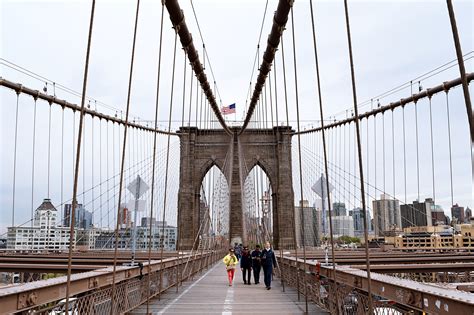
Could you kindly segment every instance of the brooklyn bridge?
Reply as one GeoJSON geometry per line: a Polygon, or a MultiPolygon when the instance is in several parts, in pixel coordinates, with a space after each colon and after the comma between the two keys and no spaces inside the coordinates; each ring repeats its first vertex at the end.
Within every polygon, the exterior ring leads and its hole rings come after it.
{"type": "Polygon", "coordinates": [[[232,2],[179,0],[110,2],[92,0],[80,2],[2,2],[2,48],[0,87],[2,127],[1,131],[0,314],[457,314],[474,314],[474,281],[473,150],[474,128],[470,82],[474,79],[473,3],[449,0],[423,3],[377,3],[342,0],[337,2],[278,0],[232,2]],[[253,249],[269,242],[276,258],[271,289],[257,280],[242,281],[243,257],[237,264],[234,285],[229,285],[222,259],[231,248],[239,254],[244,246],[253,249]]]}

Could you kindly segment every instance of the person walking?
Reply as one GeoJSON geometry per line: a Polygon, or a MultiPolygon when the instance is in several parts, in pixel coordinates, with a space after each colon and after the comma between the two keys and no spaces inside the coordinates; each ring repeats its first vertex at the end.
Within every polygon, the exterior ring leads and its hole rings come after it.
{"type": "Polygon", "coordinates": [[[240,260],[241,256],[241,248],[238,243],[235,243],[234,250],[234,252],[238,260],[240,260]]]}
{"type": "Polygon", "coordinates": [[[247,246],[243,246],[242,254],[240,262],[241,272],[242,270],[244,284],[245,284],[251,285],[251,281],[252,260],[251,254],[247,246]]]}
{"type": "Polygon", "coordinates": [[[223,259],[223,261],[226,267],[228,277],[229,285],[230,286],[232,286],[233,281],[235,272],[235,266],[237,265],[238,261],[237,257],[235,256],[234,249],[230,248],[228,253],[223,259]]]}
{"type": "Polygon", "coordinates": [[[259,244],[257,244],[251,254],[252,262],[252,266],[255,284],[259,284],[260,275],[261,267],[261,256],[262,252],[259,244]]]}
{"type": "Polygon", "coordinates": [[[264,275],[264,282],[267,290],[271,290],[271,284],[272,278],[273,268],[276,267],[276,260],[275,255],[273,251],[269,242],[268,241],[265,243],[265,247],[263,251],[262,250],[261,258],[264,275]]]}

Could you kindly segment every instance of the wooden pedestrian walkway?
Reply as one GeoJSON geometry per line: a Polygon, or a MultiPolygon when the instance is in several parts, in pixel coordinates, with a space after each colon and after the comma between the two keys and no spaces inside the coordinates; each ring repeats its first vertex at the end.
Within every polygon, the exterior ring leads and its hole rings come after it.
{"type": "MultiPolygon", "coordinates": [[[[218,263],[202,274],[195,277],[195,281],[184,282],[178,293],[172,288],[162,295],[160,301],[156,298],[150,301],[149,309],[151,314],[220,314],[224,315],[239,314],[303,314],[305,309],[304,297],[298,302],[296,289],[286,288],[284,293],[278,277],[273,281],[271,290],[266,290],[263,280],[263,271],[261,275],[260,284],[244,285],[240,268],[236,272],[233,287],[228,286],[226,271],[222,264],[218,263]]],[[[309,314],[329,314],[310,302],[309,307],[309,314]]],[[[146,305],[142,305],[134,310],[129,314],[146,314],[146,305]]]]}

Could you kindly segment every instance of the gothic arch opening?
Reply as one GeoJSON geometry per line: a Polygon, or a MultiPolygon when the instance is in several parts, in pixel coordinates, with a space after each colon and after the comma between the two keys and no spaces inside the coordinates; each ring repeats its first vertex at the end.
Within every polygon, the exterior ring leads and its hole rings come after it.
{"type": "Polygon", "coordinates": [[[199,219],[201,230],[200,235],[202,241],[207,245],[214,246],[209,242],[215,242],[215,243],[223,246],[229,244],[229,187],[225,176],[217,165],[213,164],[208,169],[201,181],[199,192],[199,219]]]}
{"type": "Polygon", "coordinates": [[[243,202],[244,228],[246,232],[247,240],[248,245],[252,247],[256,244],[262,244],[266,241],[273,243],[273,218],[274,214],[273,207],[273,192],[270,180],[265,170],[257,163],[252,168],[249,172],[244,182],[243,189],[243,202]]]}

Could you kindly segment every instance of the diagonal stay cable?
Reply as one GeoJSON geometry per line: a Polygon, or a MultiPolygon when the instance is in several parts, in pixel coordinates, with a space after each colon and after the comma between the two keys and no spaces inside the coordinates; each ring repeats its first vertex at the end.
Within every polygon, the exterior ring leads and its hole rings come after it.
{"type": "Polygon", "coordinates": [[[139,11],[140,5],[140,0],[137,0],[136,10],[133,39],[131,56],[129,77],[126,109],[125,122],[123,134],[123,142],[121,160],[121,169],[119,189],[119,193],[117,205],[117,214],[115,232],[115,245],[114,252],[113,269],[112,282],[111,303],[110,314],[114,314],[115,296],[116,286],[115,282],[116,278],[117,258],[118,242],[118,232],[120,221],[120,207],[122,194],[123,180],[125,157],[126,146],[127,140],[128,123],[130,104],[131,92],[133,77],[133,71],[135,52],[137,32],[139,11]]]}
{"type": "Polygon", "coordinates": [[[354,114],[354,119],[356,132],[357,148],[360,181],[360,185],[362,204],[363,220],[365,244],[366,266],[367,276],[368,284],[367,282],[368,296],[368,308],[367,313],[373,313],[373,307],[371,283],[370,258],[368,244],[368,234],[366,200],[364,185],[363,163],[361,147],[361,139],[359,127],[359,117],[357,105],[357,99],[355,77],[354,63],[353,58],[351,37],[349,17],[348,6],[347,0],[344,1],[345,17],[348,45],[348,50],[350,62],[350,67],[352,87],[354,114]]]}
{"type": "MultiPolygon", "coordinates": [[[[329,182],[328,161],[326,141],[326,136],[324,126],[324,121],[322,97],[320,80],[319,63],[317,49],[317,45],[315,28],[313,8],[312,0],[310,0],[311,19],[314,51],[316,72],[317,86],[321,122],[322,138],[324,158],[324,169],[326,177],[326,181],[325,183],[327,192],[330,192],[329,182]]],[[[336,278],[335,252],[334,246],[333,227],[331,206],[332,206],[329,193],[328,194],[328,203],[330,235],[331,248],[333,271],[333,280],[335,285],[337,285],[336,278]]],[[[338,303],[338,296],[336,293],[335,300],[336,306],[338,303]]],[[[339,307],[335,309],[339,312],[339,307]]],[[[300,134],[297,135],[300,137],[300,134]]]]}
{"type": "Polygon", "coordinates": [[[66,294],[65,309],[67,310],[69,306],[70,291],[72,268],[72,253],[74,236],[75,216],[75,212],[77,204],[77,195],[79,171],[82,134],[85,112],[85,101],[87,86],[87,82],[89,66],[89,61],[94,17],[95,9],[95,0],[92,0],[91,12],[87,47],[82,91],[80,119],[76,155],[73,190],[73,202],[71,212],[71,219],[69,240],[68,259],[66,294]]]}
{"type": "MultiPolygon", "coordinates": [[[[155,112],[155,129],[156,129],[158,121],[159,100],[161,69],[162,45],[163,32],[164,10],[164,4],[162,1],[161,16],[160,28],[159,43],[158,61],[157,78],[156,91],[155,112]]],[[[157,135],[158,134],[154,133],[153,138],[153,155],[152,170],[151,193],[150,218],[153,218],[155,186],[155,178],[156,162],[157,140],[157,135]]],[[[146,305],[148,315],[149,311],[149,299],[150,295],[151,275],[151,260],[152,226],[152,219],[150,219],[149,231],[148,238],[148,268],[147,289],[146,294],[147,298],[146,305]]]]}
{"type": "Polygon", "coordinates": [[[220,124],[229,135],[233,134],[227,125],[221,113],[215,97],[213,93],[204,70],[203,66],[200,61],[198,53],[195,48],[192,37],[185,22],[184,15],[177,0],[166,0],[165,5],[170,15],[170,19],[179,37],[183,48],[186,52],[189,60],[197,79],[200,83],[203,91],[220,124]]]}
{"type": "Polygon", "coordinates": [[[250,102],[249,106],[240,134],[245,130],[249,123],[258,101],[275,56],[276,51],[279,45],[281,36],[285,28],[290,10],[292,6],[292,1],[280,0],[278,4],[277,10],[275,13],[271,32],[268,38],[267,47],[263,56],[257,80],[250,102]]]}

